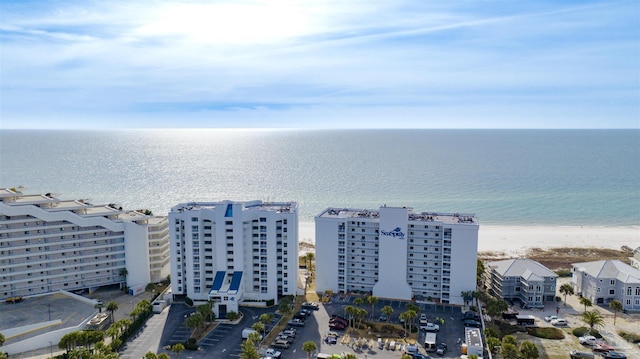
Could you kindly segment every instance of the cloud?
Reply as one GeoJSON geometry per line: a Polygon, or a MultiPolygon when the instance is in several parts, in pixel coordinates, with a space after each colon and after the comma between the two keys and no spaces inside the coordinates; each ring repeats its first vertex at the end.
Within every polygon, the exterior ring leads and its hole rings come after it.
{"type": "Polygon", "coordinates": [[[446,117],[467,125],[494,127],[583,126],[638,127],[639,49],[637,30],[639,4],[633,2],[587,3],[577,6],[548,2],[480,3],[291,1],[271,2],[134,1],[130,2],[80,2],[65,4],[54,2],[2,2],[0,34],[2,49],[0,127],[48,127],[63,123],[67,126],[87,126],[86,118],[94,119],[96,127],[122,126],[153,127],[156,117],[183,118],[184,125],[228,126],[232,124],[308,127],[307,121],[323,121],[322,126],[366,126],[372,123],[411,127],[438,127],[446,117]]]}

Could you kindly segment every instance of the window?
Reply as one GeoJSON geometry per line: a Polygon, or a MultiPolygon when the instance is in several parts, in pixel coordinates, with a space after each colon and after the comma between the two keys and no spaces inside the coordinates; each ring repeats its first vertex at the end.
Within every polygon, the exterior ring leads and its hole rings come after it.
{"type": "MultiPolygon", "coordinates": [[[[626,295],[632,295],[632,287],[627,287],[626,295]]],[[[638,289],[638,288],[639,287],[635,288],[638,289]]]]}
{"type": "Polygon", "coordinates": [[[610,289],[609,292],[610,295],[614,295],[615,294],[615,290],[614,289],[610,289]]]}
{"type": "Polygon", "coordinates": [[[198,220],[198,218],[196,217],[192,217],[191,220],[193,222],[197,222],[198,220]]]}
{"type": "Polygon", "coordinates": [[[599,286],[596,291],[598,293],[602,292],[601,291],[601,289],[599,286]]]}
{"type": "Polygon", "coordinates": [[[615,285],[615,279],[612,279],[610,282],[611,285],[615,285]]]}
{"type": "Polygon", "coordinates": [[[636,296],[640,295],[640,287],[636,287],[635,290],[635,294],[636,296]]]}

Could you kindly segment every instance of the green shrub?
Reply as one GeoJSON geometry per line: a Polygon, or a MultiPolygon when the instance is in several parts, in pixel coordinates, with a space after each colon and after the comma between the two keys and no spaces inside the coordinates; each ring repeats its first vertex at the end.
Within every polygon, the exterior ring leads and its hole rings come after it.
{"type": "Polygon", "coordinates": [[[274,299],[270,299],[266,301],[266,305],[267,307],[271,307],[275,305],[275,301],[274,299]]]}
{"type": "Polygon", "coordinates": [[[618,334],[626,340],[633,343],[640,343],[640,334],[626,332],[624,331],[619,331],[618,334]]]}
{"type": "Polygon", "coordinates": [[[560,277],[570,277],[571,275],[571,270],[569,269],[561,269],[554,272],[560,277]]]}
{"type": "Polygon", "coordinates": [[[491,335],[501,339],[506,335],[511,335],[517,332],[522,332],[525,330],[521,327],[512,325],[507,322],[499,320],[494,320],[494,321],[487,323],[487,329],[491,334],[491,335]]]}
{"type": "Polygon", "coordinates": [[[185,304],[187,304],[189,306],[193,306],[193,300],[191,298],[187,297],[185,297],[185,304]]]}
{"type": "Polygon", "coordinates": [[[527,332],[531,335],[539,338],[548,339],[564,339],[564,332],[558,328],[548,327],[531,327],[533,328],[528,328],[527,332]]]}
{"type": "Polygon", "coordinates": [[[572,332],[574,336],[579,337],[586,335],[589,331],[589,328],[585,327],[578,327],[574,329],[573,330],[572,332]]]}
{"type": "Polygon", "coordinates": [[[198,346],[195,338],[188,338],[186,342],[184,344],[186,350],[198,350],[198,346]]]}

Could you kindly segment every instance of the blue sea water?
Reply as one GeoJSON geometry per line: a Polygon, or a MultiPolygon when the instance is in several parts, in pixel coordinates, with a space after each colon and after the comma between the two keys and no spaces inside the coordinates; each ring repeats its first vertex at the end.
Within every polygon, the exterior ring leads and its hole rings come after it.
{"type": "Polygon", "coordinates": [[[190,201],[243,200],[298,201],[301,221],[312,222],[314,216],[328,206],[378,209],[382,204],[413,207],[417,211],[475,213],[482,224],[503,225],[587,225],[624,226],[640,224],[640,130],[273,130],[163,129],[159,130],[85,131],[59,130],[0,130],[0,187],[28,186],[27,193],[58,193],[65,199],[89,198],[93,203],[117,203],[128,209],[148,208],[159,214],[166,214],[172,205],[190,201]]]}

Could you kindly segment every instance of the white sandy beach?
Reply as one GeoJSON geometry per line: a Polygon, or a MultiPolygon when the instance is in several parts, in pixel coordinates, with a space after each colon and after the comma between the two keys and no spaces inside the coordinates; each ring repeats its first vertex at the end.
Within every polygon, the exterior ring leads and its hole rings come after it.
{"type": "MultiPolygon", "coordinates": [[[[478,252],[488,251],[512,253],[517,254],[524,253],[528,248],[581,247],[593,247],[619,249],[623,246],[634,248],[640,246],[640,226],[614,227],[584,226],[502,226],[480,225],[479,236],[478,252]]],[[[313,222],[301,222],[299,226],[299,236],[301,242],[315,243],[315,230],[313,222]]]]}

